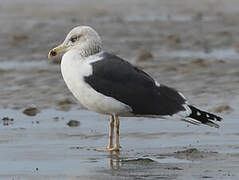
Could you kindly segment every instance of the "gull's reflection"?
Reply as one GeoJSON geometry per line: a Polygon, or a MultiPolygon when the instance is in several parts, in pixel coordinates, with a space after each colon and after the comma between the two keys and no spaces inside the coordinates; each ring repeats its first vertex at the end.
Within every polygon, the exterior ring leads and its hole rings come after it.
{"type": "Polygon", "coordinates": [[[109,154],[110,167],[111,169],[115,169],[116,170],[120,168],[120,161],[119,157],[120,153],[119,151],[110,151],[109,154]]]}

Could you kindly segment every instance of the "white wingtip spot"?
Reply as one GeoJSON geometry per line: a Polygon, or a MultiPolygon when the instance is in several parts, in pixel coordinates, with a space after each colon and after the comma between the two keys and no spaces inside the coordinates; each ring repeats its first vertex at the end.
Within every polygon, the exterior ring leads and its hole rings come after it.
{"type": "Polygon", "coordinates": [[[208,119],[210,117],[207,113],[206,116],[208,119]]]}
{"type": "Polygon", "coordinates": [[[197,116],[201,116],[201,114],[198,110],[197,112],[197,116]]]}
{"type": "Polygon", "coordinates": [[[160,87],[160,84],[156,81],[155,80],[155,85],[159,87],[160,87]]]}

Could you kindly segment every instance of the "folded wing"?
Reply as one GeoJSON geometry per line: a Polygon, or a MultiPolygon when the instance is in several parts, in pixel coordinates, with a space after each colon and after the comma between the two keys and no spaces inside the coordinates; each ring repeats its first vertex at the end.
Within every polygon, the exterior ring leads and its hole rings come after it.
{"type": "Polygon", "coordinates": [[[104,52],[102,55],[102,60],[92,63],[93,69],[93,74],[83,78],[87,83],[98,92],[115,99],[126,104],[132,108],[134,114],[139,115],[172,115],[177,113],[181,111],[185,111],[184,105],[186,100],[174,89],[164,85],[160,85],[151,77],[146,73],[144,71],[140,70],[117,56],[104,52]]]}

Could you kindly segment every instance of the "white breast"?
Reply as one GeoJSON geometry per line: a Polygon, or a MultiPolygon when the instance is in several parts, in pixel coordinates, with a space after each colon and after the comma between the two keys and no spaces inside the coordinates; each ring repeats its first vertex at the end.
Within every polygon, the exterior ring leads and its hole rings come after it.
{"type": "Polygon", "coordinates": [[[71,50],[64,54],[62,59],[61,66],[61,70],[64,80],[68,87],[75,97],[79,100],[82,105],[91,110],[100,113],[105,114],[126,115],[133,110],[127,105],[118,101],[113,98],[104,95],[96,91],[88,84],[84,81],[84,77],[92,75],[93,71],[90,63],[101,60],[100,54],[95,55],[85,58],[83,58],[77,54],[77,51],[71,50]]]}

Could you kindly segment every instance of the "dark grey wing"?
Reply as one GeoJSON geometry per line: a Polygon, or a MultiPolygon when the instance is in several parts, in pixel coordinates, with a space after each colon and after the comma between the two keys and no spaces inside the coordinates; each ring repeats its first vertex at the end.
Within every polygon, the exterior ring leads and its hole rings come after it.
{"type": "Polygon", "coordinates": [[[102,60],[92,63],[93,69],[93,74],[83,78],[87,83],[98,92],[111,97],[130,106],[133,110],[132,113],[140,115],[172,115],[182,110],[185,110],[182,105],[185,103],[185,99],[175,90],[163,85],[157,86],[153,78],[151,78],[148,74],[141,70],[140,70],[117,56],[104,52],[102,55],[102,60]]]}

